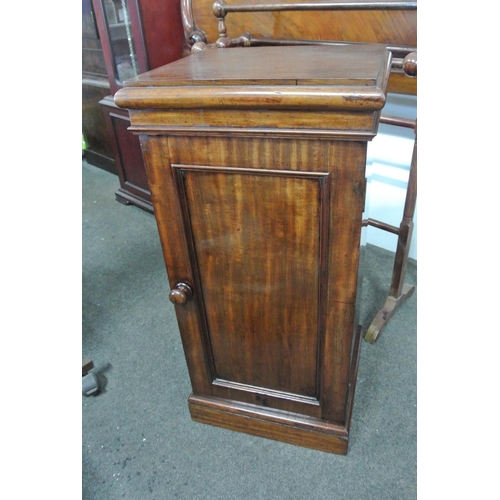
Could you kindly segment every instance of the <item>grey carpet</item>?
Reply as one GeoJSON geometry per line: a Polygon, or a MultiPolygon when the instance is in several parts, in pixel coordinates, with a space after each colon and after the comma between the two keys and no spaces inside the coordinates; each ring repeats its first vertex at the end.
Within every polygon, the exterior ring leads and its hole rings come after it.
{"type": "MultiPolygon", "coordinates": [[[[269,499],[408,500],[417,498],[417,410],[416,406],[417,292],[405,302],[374,345],[362,342],[348,456],[338,456],[192,422],[186,401],[191,389],[173,308],[167,298],[168,285],[154,216],[132,206],[124,206],[113,200],[119,178],[83,162],[83,248],[82,280],[83,310],[82,354],[94,361],[103,389],[98,396],[82,397],[82,500],[146,499],[233,500],[269,499]]],[[[375,246],[368,246],[366,257],[367,271],[363,286],[362,322],[366,328],[383,303],[389,289],[394,255],[375,246]]],[[[417,271],[415,261],[409,261],[406,282],[416,285],[417,271]]]]}

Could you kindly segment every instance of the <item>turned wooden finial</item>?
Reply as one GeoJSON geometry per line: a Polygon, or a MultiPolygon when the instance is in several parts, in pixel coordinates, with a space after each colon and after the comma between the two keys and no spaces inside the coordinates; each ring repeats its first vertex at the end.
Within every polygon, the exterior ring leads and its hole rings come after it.
{"type": "Polygon", "coordinates": [[[212,7],[213,13],[217,18],[225,18],[226,14],[225,7],[226,3],[225,0],[215,0],[212,7]]]}
{"type": "Polygon", "coordinates": [[[417,52],[412,52],[408,54],[407,54],[405,58],[403,59],[403,63],[402,67],[405,74],[410,77],[416,77],[417,75],[417,52]]]}
{"type": "Polygon", "coordinates": [[[216,47],[221,48],[230,47],[232,44],[231,40],[227,36],[227,28],[225,24],[226,11],[225,8],[226,5],[225,0],[216,0],[212,6],[213,14],[217,17],[218,21],[218,27],[219,37],[215,44],[216,47]]]}
{"type": "Polygon", "coordinates": [[[191,53],[195,53],[204,51],[207,48],[207,44],[204,42],[201,41],[194,43],[192,47],[191,48],[191,53]]]}

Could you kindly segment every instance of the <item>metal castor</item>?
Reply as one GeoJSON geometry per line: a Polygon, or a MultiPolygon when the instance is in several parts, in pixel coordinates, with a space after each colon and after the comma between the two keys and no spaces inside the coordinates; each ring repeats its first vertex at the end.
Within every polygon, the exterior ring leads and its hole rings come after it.
{"type": "Polygon", "coordinates": [[[85,396],[89,396],[97,394],[99,391],[99,382],[96,374],[90,371],[94,366],[93,362],[88,359],[83,360],[82,367],[82,394],[85,396]]]}

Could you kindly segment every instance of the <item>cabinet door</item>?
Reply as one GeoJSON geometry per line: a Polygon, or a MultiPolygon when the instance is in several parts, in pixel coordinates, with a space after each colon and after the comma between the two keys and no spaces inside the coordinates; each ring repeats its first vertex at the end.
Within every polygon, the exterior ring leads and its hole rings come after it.
{"type": "Polygon", "coordinates": [[[264,405],[270,397],[292,399],[315,408],[318,404],[317,356],[320,331],[319,318],[320,291],[319,280],[324,263],[320,243],[321,227],[325,224],[321,208],[328,194],[329,175],[274,170],[172,165],[178,196],[184,216],[184,230],[189,243],[191,259],[197,264],[193,282],[206,323],[205,334],[214,381],[213,393],[222,397],[226,392],[224,388],[255,393],[264,405]]]}
{"type": "MultiPolygon", "coordinates": [[[[345,156],[340,156],[339,166],[331,164],[331,149],[328,142],[260,139],[179,138],[149,137],[142,144],[171,287],[188,285],[193,292],[185,304],[175,307],[195,395],[237,401],[341,423],[345,423],[354,318],[354,301],[349,298],[355,290],[363,192],[342,187],[345,156]],[[351,206],[339,210],[338,196],[351,199],[351,206]],[[347,253],[345,245],[354,245],[347,253]]],[[[349,178],[355,187],[364,157],[359,147],[351,145],[349,151],[357,150],[355,175],[349,178]]]]}

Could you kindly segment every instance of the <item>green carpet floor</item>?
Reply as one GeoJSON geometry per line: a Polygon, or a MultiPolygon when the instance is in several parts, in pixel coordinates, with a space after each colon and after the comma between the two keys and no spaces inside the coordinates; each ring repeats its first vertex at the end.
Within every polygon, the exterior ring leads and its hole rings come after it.
{"type": "MultiPolygon", "coordinates": [[[[362,342],[348,456],[338,456],[192,422],[186,401],[191,389],[173,308],[167,298],[168,285],[154,216],[135,207],[121,205],[114,199],[118,178],[83,161],[83,256],[82,279],[83,309],[82,354],[94,361],[103,389],[98,396],[82,397],[82,500],[171,500],[255,500],[411,500],[417,498],[417,292],[402,306],[374,345],[362,342]]],[[[383,304],[390,286],[394,253],[369,245],[366,254],[366,273],[363,284],[363,307],[361,318],[365,329],[383,304]]],[[[409,261],[406,282],[416,285],[417,267],[415,261],[409,261]]]]}

